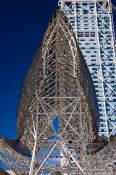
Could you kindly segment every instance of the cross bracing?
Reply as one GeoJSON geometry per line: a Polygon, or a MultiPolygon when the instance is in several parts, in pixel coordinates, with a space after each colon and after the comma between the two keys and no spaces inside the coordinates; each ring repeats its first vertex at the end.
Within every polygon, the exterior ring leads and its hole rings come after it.
{"type": "Polygon", "coordinates": [[[109,136],[116,133],[116,62],[115,47],[114,43],[115,39],[114,34],[114,29],[112,17],[112,5],[110,0],[60,0],[59,5],[64,12],[68,18],[70,23],[71,24],[76,35],[76,37],[84,57],[88,66],[93,79],[96,91],[99,106],[100,120],[99,134],[109,136]]]}
{"type": "Polygon", "coordinates": [[[17,114],[17,129],[18,139],[12,139],[0,138],[0,159],[14,171],[18,175],[86,175],[114,175],[116,171],[116,146],[115,144],[116,138],[114,137],[109,140],[98,136],[99,114],[96,94],[93,82],[89,70],[82,54],[79,48],[72,28],[67,19],[60,9],[58,9],[50,22],[46,31],[40,47],[35,56],[27,73],[21,93],[17,114]]]}

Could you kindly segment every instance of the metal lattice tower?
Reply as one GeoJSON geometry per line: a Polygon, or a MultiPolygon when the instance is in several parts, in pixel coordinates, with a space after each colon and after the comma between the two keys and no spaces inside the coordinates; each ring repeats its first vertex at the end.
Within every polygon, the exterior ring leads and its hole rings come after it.
{"type": "Polygon", "coordinates": [[[98,136],[99,114],[96,94],[93,82],[89,70],[82,54],[78,46],[73,30],[66,17],[60,9],[58,9],[50,22],[46,31],[40,47],[34,58],[30,67],[27,73],[21,93],[17,114],[17,129],[18,139],[12,139],[0,138],[0,159],[14,171],[18,175],[115,175],[116,169],[116,138],[114,137],[109,141],[98,136]]]}
{"type": "Polygon", "coordinates": [[[60,0],[59,5],[68,18],[71,25],[76,35],[77,41],[80,47],[89,69],[94,82],[94,84],[96,91],[99,106],[100,120],[100,125],[99,134],[102,135],[109,136],[116,133],[116,59],[114,41],[114,29],[112,17],[112,7],[111,0],[60,0]]]}

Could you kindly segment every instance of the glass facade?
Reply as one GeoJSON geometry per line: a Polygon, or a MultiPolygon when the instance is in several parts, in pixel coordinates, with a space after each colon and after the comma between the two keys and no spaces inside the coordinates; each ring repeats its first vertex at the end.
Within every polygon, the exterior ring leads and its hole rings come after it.
{"type": "Polygon", "coordinates": [[[99,134],[107,136],[114,135],[116,132],[116,59],[115,54],[114,35],[112,15],[111,0],[60,0],[59,4],[61,8],[68,18],[72,27],[73,27],[77,40],[82,52],[90,71],[94,84],[96,91],[99,106],[100,124],[99,130],[99,134]]]}

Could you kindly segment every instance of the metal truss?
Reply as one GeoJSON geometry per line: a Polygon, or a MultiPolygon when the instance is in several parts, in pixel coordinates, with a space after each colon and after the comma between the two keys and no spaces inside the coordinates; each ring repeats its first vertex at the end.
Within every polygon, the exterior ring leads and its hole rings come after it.
{"type": "Polygon", "coordinates": [[[7,144],[3,138],[1,138],[0,141],[0,159],[10,168],[15,172],[16,172],[17,175],[23,175],[28,174],[31,162],[30,161],[29,159],[18,153],[7,144]]]}
{"type": "Polygon", "coordinates": [[[50,22],[46,31],[39,50],[35,56],[26,76],[19,103],[17,115],[17,126],[18,140],[0,139],[0,159],[5,163],[18,175],[64,175],[114,175],[115,171],[116,158],[115,155],[116,148],[115,143],[115,136],[110,142],[98,136],[99,115],[96,95],[93,82],[86,63],[82,54],[77,44],[73,30],[67,19],[60,9],[58,9],[50,22]]]}
{"type": "Polygon", "coordinates": [[[60,0],[59,5],[68,18],[71,25],[76,35],[77,41],[78,42],[82,52],[90,71],[95,87],[99,106],[100,120],[100,125],[99,134],[104,135],[110,137],[110,135],[114,135],[116,132],[116,60],[114,40],[114,29],[112,17],[112,5],[110,0],[60,0]]]}

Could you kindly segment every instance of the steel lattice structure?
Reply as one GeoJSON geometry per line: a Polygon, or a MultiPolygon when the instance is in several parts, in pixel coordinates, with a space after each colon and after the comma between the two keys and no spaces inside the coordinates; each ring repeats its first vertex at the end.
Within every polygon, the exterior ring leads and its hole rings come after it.
{"type": "Polygon", "coordinates": [[[115,41],[114,29],[112,17],[112,7],[111,0],[60,0],[59,3],[60,6],[68,18],[71,25],[76,35],[76,37],[82,52],[90,71],[94,84],[96,91],[98,101],[100,117],[100,123],[99,134],[102,135],[109,136],[116,133],[116,58],[114,41],[115,41]]]}
{"type": "Polygon", "coordinates": [[[18,175],[46,175],[80,175],[85,174],[90,175],[111,175],[115,174],[116,154],[115,136],[109,142],[105,139],[98,137],[99,113],[97,99],[93,82],[90,73],[83,56],[79,48],[72,28],[62,11],[58,9],[50,22],[46,31],[40,47],[34,58],[26,76],[23,88],[22,88],[17,115],[17,125],[18,139],[15,140],[11,140],[3,138],[0,139],[0,159],[6,164],[18,175]]]}

